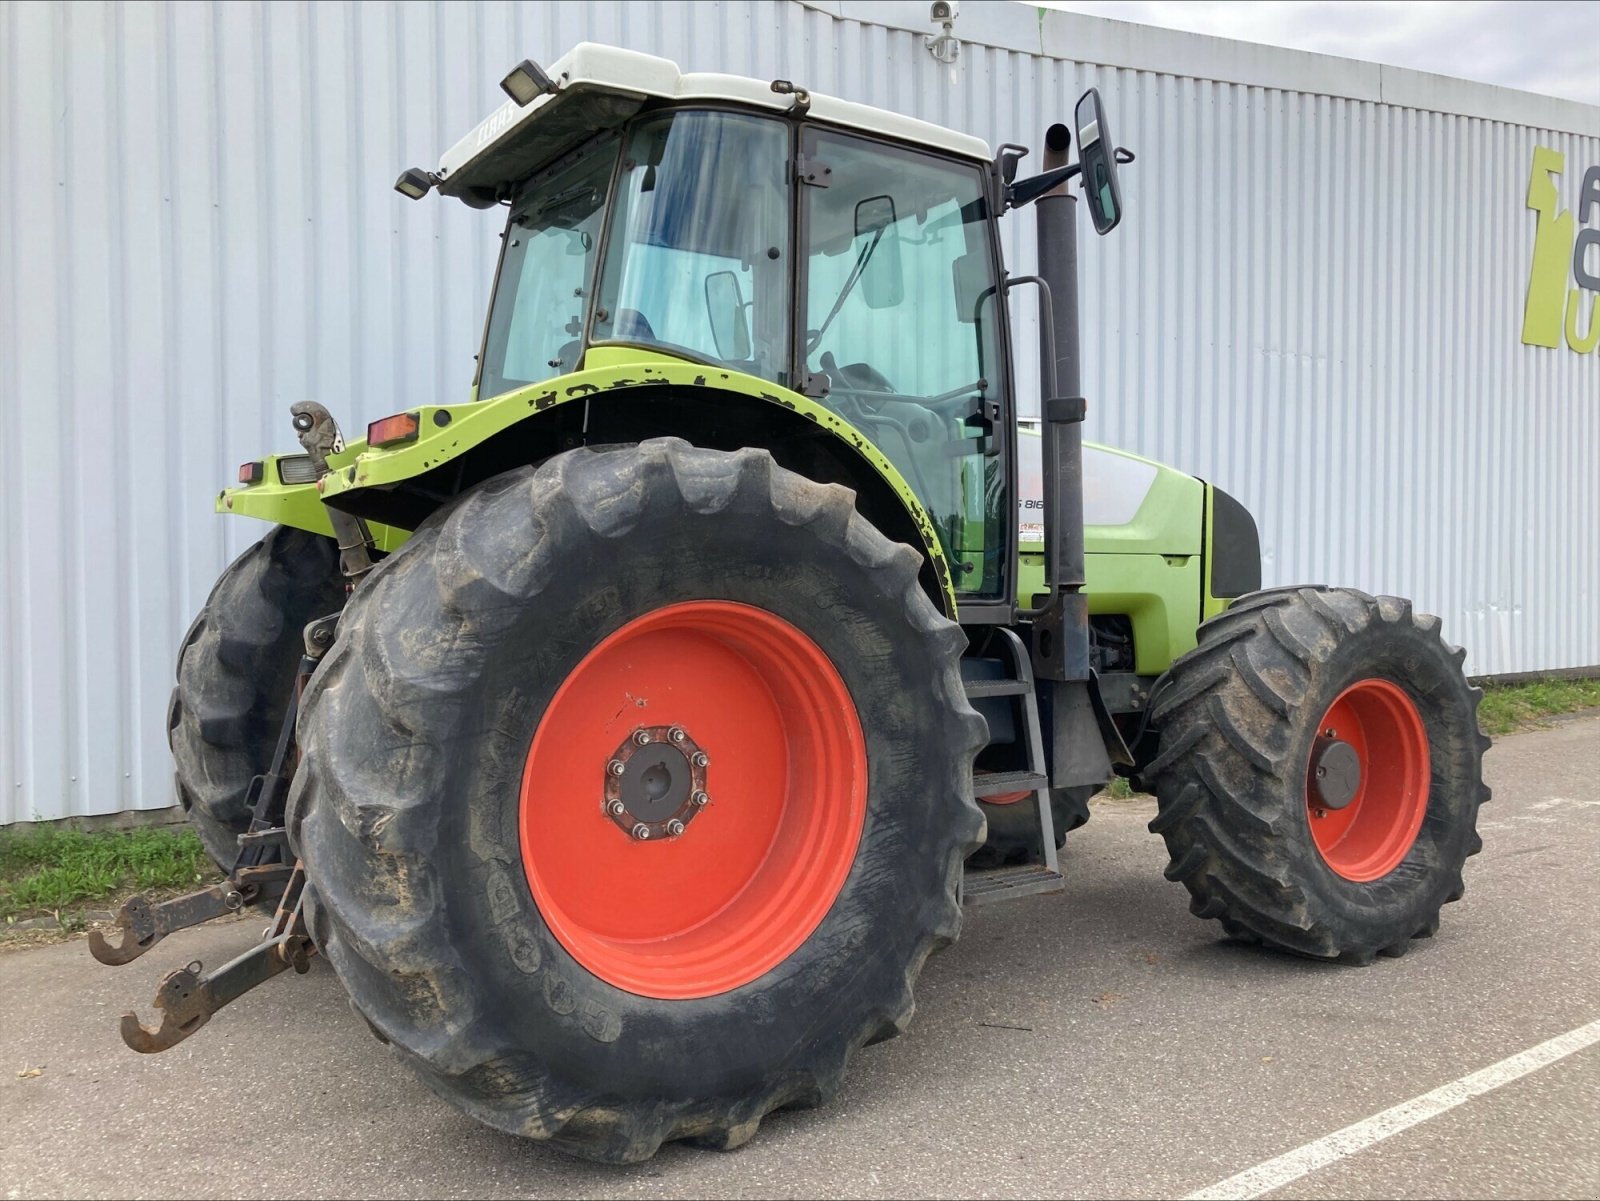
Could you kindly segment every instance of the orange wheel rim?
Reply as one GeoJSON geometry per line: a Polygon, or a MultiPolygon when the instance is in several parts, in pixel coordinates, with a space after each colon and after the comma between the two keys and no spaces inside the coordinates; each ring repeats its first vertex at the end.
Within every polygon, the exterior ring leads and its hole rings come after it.
{"type": "Polygon", "coordinates": [[[835,666],[807,635],[767,610],[733,602],[699,601],[669,605],[631,621],[590,651],[556,691],[533,736],[522,777],[519,819],[522,857],[532,896],[554,935],[580,964],[607,983],[640,995],[674,1000],[715,995],[749,983],[781,963],[812,934],[834,903],[855,860],[866,810],[866,745],[854,704],[835,666]]]}
{"type": "Polygon", "coordinates": [[[1323,715],[1308,766],[1306,784],[1307,817],[1315,846],[1330,869],[1348,880],[1364,882],[1384,877],[1399,865],[1414,844],[1427,809],[1431,775],[1428,737],[1416,705],[1401,687],[1384,679],[1368,678],[1343,690],[1323,715]]]}

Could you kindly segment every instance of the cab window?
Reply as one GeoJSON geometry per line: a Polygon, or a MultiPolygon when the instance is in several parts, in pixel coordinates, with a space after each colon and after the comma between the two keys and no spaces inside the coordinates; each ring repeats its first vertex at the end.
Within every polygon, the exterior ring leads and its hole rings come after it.
{"type": "Polygon", "coordinates": [[[826,187],[802,187],[806,241],[803,362],[809,376],[827,381],[826,403],[863,431],[893,461],[936,521],[960,592],[995,595],[1003,588],[1002,449],[993,405],[1000,397],[997,307],[985,177],[979,167],[812,128],[802,136],[805,156],[828,167],[826,187]]]}

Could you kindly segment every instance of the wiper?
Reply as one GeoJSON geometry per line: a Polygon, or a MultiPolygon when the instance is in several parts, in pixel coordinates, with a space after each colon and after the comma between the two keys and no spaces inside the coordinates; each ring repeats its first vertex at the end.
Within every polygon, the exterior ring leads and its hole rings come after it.
{"type": "Polygon", "coordinates": [[[851,272],[844,282],[838,295],[822,324],[807,344],[807,354],[815,349],[859,280],[871,256],[889,227],[885,225],[878,228],[871,242],[864,246],[851,272]]]}

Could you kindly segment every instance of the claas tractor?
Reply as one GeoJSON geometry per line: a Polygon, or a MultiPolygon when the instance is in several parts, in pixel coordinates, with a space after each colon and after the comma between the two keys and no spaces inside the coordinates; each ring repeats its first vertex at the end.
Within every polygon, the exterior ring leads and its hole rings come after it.
{"type": "Polygon", "coordinates": [[[661,58],[585,43],[546,67],[524,60],[502,82],[509,99],[429,169],[407,169],[396,190],[503,213],[502,245],[470,395],[396,397],[395,411],[346,442],[326,398],[291,407],[300,451],[248,460],[216,507],[274,527],[225,571],[182,644],[168,723],[181,803],[227,880],[188,897],[129,906],[90,946],[104,962],[127,963],[185,924],[253,907],[270,919],[264,939],[224,966],[179,968],[159,986],[156,1024],[123,1018],[128,1045],[149,1053],[184,1039],[249,987],[325,958],[365,1021],[437,1094],[488,1125],[601,1161],[638,1162],[672,1139],[725,1149],[746,1142],[773,1109],[825,1103],[857,1049],[905,1030],[923,962],[959,935],[964,907],[1062,891],[1061,844],[1118,776],[1154,793],[1173,879],[1225,933],[1312,958],[1365,964],[1432,934],[1474,851],[1485,745],[1460,651],[1405,600],[1320,585],[1263,589],[1255,521],[1219,486],[1130,453],[1083,443],[1077,300],[1079,203],[1100,235],[1123,217],[1119,171],[1131,163],[1095,90],[1043,133],[1040,173],[1018,177],[1025,151],[779,82],[685,72],[661,58]],[[1003,269],[1001,229],[1029,209],[1037,231],[1035,273],[1003,269]],[[1036,305],[1041,349],[1026,386],[1012,346],[1011,310],[1036,305]],[[1019,396],[1038,386],[1037,419],[1019,420],[1019,396]]]}

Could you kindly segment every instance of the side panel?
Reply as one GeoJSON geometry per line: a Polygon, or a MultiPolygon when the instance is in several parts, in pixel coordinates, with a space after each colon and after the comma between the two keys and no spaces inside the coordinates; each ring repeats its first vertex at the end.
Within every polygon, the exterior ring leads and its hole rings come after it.
{"type": "MultiPolygon", "coordinates": [[[[1195,646],[1196,630],[1202,619],[1202,561],[1206,515],[1206,485],[1199,480],[1151,460],[1109,447],[1084,443],[1085,576],[1089,615],[1128,615],[1133,625],[1137,674],[1158,675],[1177,657],[1195,646]]],[[[1020,488],[1018,502],[1022,543],[1019,570],[1019,602],[1028,606],[1044,588],[1042,484],[1037,454],[1028,453],[1038,442],[1037,432],[1024,428],[1019,435],[1020,488]]]]}

